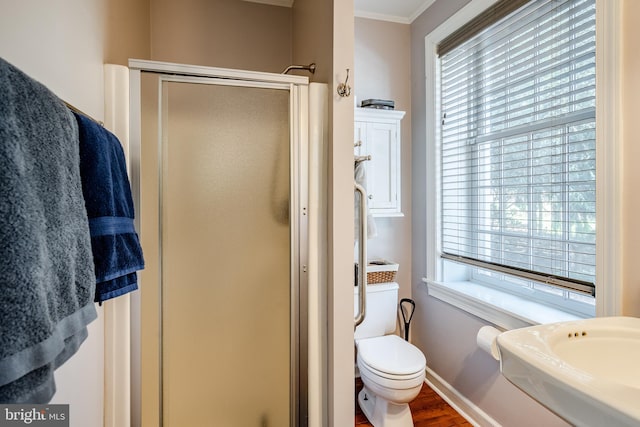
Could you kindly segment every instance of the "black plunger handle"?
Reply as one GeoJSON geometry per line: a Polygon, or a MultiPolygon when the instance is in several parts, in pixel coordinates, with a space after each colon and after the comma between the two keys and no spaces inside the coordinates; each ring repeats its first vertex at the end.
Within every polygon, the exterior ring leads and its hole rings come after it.
{"type": "Polygon", "coordinates": [[[408,341],[409,339],[409,331],[410,323],[414,313],[415,309],[415,303],[412,299],[406,298],[400,299],[400,311],[401,311],[404,323],[404,330],[405,340],[408,341]],[[405,312],[403,305],[404,302],[410,303],[412,307],[410,312],[409,319],[407,320],[405,312]]]}

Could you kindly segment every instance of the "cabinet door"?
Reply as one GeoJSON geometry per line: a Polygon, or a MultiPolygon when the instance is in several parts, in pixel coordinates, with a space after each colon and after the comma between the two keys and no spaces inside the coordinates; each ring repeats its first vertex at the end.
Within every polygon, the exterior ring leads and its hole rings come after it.
{"type": "Polygon", "coordinates": [[[365,151],[373,157],[367,163],[367,175],[369,199],[369,206],[373,214],[398,213],[400,209],[398,192],[399,188],[398,181],[399,174],[398,165],[399,146],[397,140],[397,125],[392,123],[383,123],[369,122],[367,125],[365,151]]]}
{"type": "Polygon", "coordinates": [[[365,184],[368,195],[369,209],[374,216],[394,216],[401,215],[399,193],[400,189],[399,172],[399,143],[397,133],[398,126],[396,123],[356,121],[354,128],[354,156],[360,156],[371,155],[371,160],[365,162],[367,180],[365,184]]]}
{"type": "Polygon", "coordinates": [[[401,185],[400,174],[400,122],[406,113],[402,111],[395,111],[357,108],[355,112],[354,142],[362,145],[354,147],[354,155],[359,156],[371,155],[371,160],[365,162],[367,179],[366,188],[369,195],[369,210],[375,216],[403,216],[401,210],[400,189],[401,185]]]}

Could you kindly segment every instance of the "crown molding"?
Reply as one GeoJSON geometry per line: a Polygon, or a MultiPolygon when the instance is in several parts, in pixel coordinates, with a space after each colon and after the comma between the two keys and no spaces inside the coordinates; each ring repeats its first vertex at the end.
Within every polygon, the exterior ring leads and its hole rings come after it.
{"type": "Polygon", "coordinates": [[[373,12],[368,10],[357,9],[353,12],[355,17],[377,20],[390,22],[404,24],[410,24],[432,5],[437,0],[424,0],[422,4],[409,16],[402,16],[398,15],[373,12]]]}

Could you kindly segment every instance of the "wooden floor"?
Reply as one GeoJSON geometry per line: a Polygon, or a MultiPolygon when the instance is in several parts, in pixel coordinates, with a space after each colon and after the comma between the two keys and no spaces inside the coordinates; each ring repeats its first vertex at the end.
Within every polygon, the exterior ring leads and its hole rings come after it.
{"type": "MultiPolygon", "coordinates": [[[[429,426],[436,427],[473,426],[459,414],[425,383],[416,399],[410,403],[410,406],[415,427],[425,427],[429,426]]],[[[357,401],[357,395],[362,388],[362,383],[360,379],[356,378],[356,398],[355,426],[361,427],[372,426],[361,411],[357,401]]]]}

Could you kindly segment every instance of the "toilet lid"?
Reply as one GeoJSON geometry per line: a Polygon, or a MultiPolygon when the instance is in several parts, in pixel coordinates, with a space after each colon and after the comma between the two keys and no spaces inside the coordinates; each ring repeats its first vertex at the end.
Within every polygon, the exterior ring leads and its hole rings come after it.
{"type": "Polygon", "coordinates": [[[408,375],[424,370],[426,365],[426,359],[422,352],[416,347],[396,335],[388,335],[374,338],[363,339],[358,342],[358,355],[361,360],[370,367],[378,371],[393,375],[408,375]]]}

